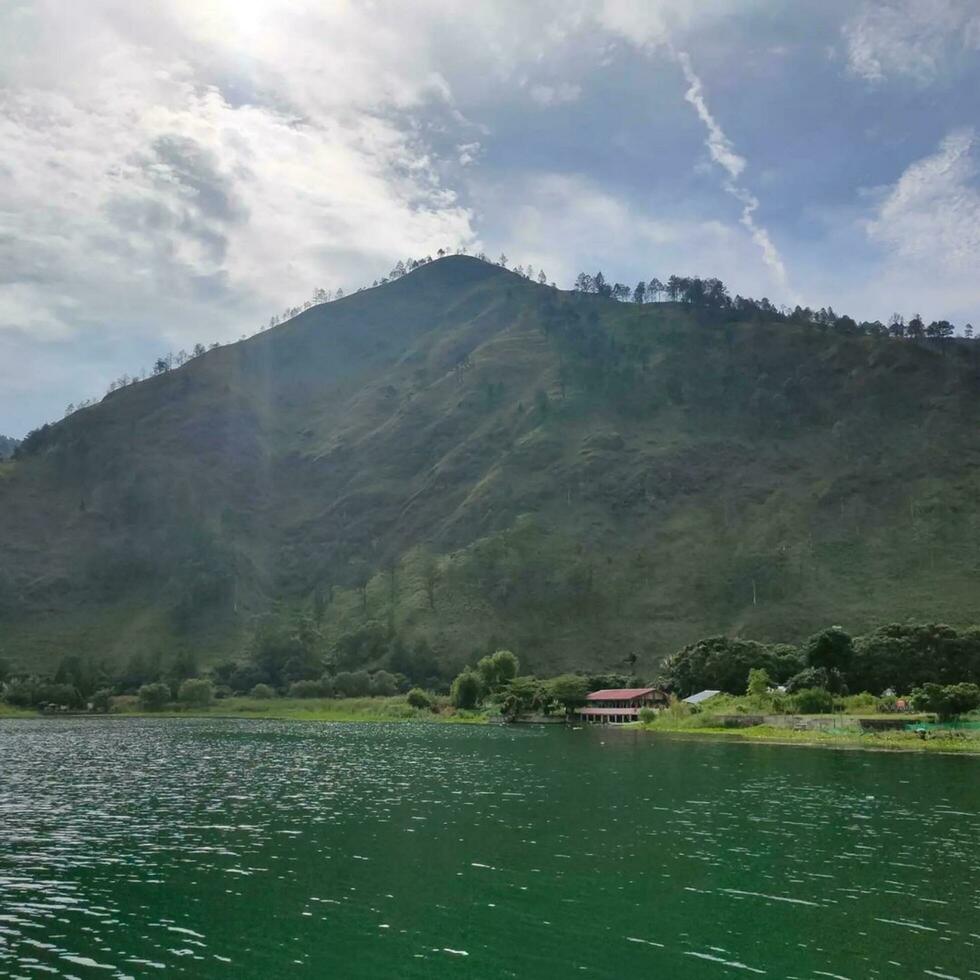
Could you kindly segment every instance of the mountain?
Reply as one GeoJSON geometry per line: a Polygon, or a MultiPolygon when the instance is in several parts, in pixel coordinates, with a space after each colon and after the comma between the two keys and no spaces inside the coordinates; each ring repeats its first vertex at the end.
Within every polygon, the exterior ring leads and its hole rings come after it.
{"type": "Polygon", "coordinates": [[[11,457],[19,444],[19,441],[7,436],[0,435],[0,460],[11,457]]]}
{"type": "Polygon", "coordinates": [[[433,262],[388,284],[310,308],[282,325],[116,392],[25,439],[17,458],[0,464],[0,654],[22,667],[49,669],[67,652],[106,658],[194,656],[202,663],[241,655],[254,631],[271,620],[297,622],[337,664],[388,664],[420,650],[447,673],[488,646],[507,645],[532,669],[613,666],[635,651],[646,671],[685,642],[720,631],[791,642],[831,622],[857,630],[908,617],[964,624],[980,620],[980,459],[977,345],[860,336],[674,303],[634,304],[555,290],[476,259],[456,256],[433,262]]]}

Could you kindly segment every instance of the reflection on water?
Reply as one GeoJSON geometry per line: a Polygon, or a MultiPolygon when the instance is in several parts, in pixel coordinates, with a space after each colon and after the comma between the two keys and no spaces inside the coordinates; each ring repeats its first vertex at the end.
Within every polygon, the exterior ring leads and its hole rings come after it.
{"type": "Polygon", "coordinates": [[[0,976],[153,976],[165,971],[196,977],[328,976],[337,978],[635,976],[692,978],[758,975],[777,977],[980,977],[980,760],[662,740],[634,733],[415,725],[329,725],[265,722],[84,719],[0,722],[0,976]]]}

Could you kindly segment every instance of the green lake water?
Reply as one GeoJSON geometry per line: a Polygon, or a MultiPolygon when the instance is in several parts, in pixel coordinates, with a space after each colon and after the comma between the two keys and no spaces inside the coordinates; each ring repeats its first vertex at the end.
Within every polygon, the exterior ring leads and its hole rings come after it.
{"type": "Polygon", "coordinates": [[[819,750],[673,739],[631,732],[406,724],[362,725],[201,720],[0,720],[0,977],[121,977],[126,976],[380,978],[722,977],[839,978],[980,977],[980,759],[819,750]]]}

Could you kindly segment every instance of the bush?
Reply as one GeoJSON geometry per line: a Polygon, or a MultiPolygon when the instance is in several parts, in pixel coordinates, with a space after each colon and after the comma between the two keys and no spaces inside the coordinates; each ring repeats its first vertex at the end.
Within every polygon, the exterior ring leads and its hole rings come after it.
{"type": "Polygon", "coordinates": [[[644,724],[652,723],[657,718],[657,713],[652,707],[644,707],[639,710],[638,717],[640,722],[644,724]]]}
{"type": "Polygon", "coordinates": [[[386,670],[378,670],[371,676],[370,685],[370,694],[373,696],[380,696],[387,697],[392,696],[397,693],[398,686],[395,676],[386,670]]]}
{"type": "Polygon", "coordinates": [[[264,683],[255,684],[250,693],[251,697],[258,699],[270,699],[275,696],[275,692],[272,687],[264,683]]]}
{"type": "Polygon", "coordinates": [[[153,682],[141,686],[137,693],[140,710],[151,711],[162,710],[171,699],[171,692],[169,686],[161,682],[153,682]]]}
{"type": "Polygon", "coordinates": [[[300,699],[319,698],[323,689],[318,681],[310,680],[300,680],[292,683],[288,689],[288,697],[300,699]]]}
{"type": "Polygon", "coordinates": [[[482,681],[480,675],[473,671],[467,670],[457,676],[453,681],[450,692],[451,703],[458,708],[470,709],[475,708],[483,693],[482,681]]]}
{"type": "Polygon", "coordinates": [[[824,688],[805,688],[796,692],[794,698],[796,709],[801,714],[813,714],[828,713],[833,710],[834,702],[833,695],[824,688]]]}
{"type": "Polygon", "coordinates": [[[107,713],[111,710],[112,692],[110,688],[103,688],[94,692],[90,699],[93,711],[100,713],[107,713]]]}
{"type": "Polygon", "coordinates": [[[343,671],[337,674],[333,681],[338,696],[347,698],[368,696],[370,692],[371,681],[370,676],[365,670],[355,672],[343,671]]]}
{"type": "Polygon", "coordinates": [[[565,674],[553,678],[546,683],[546,693],[552,699],[560,703],[567,712],[586,703],[589,688],[587,681],[584,677],[573,674],[565,674]]]}
{"type": "Polygon", "coordinates": [[[8,704],[18,707],[32,707],[36,702],[36,695],[40,685],[36,678],[24,678],[10,681],[4,689],[4,699],[8,704]]]}
{"type": "Polygon", "coordinates": [[[52,704],[69,708],[77,708],[81,706],[82,700],[77,688],[71,684],[51,682],[40,685],[36,692],[36,703],[41,704],[52,704]]]}
{"type": "Polygon", "coordinates": [[[210,706],[214,697],[214,691],[212,683],[208,680],[203,678],[188,678],[182,682],[178,690],[178,699],[181,703],[190,707],[204,708],[210,706]]]}
{"type": "Polygon", "coordinates": [[[432,700],[429,694],[416,686],[408,692],[406,698],[408,704],[413,708],[421,710],[430,709],[432,706],[432,700]]]}
{"type": "Polygon", "coordinates": [[[820,688],[835,694],[847,694],[847,688],[842,675],[836,668],[812,667],[807,667],[789,679],[785,685],[787,693],[795,693],[807,689],[820,688]]]}
{"type": "Polygon", "coordinates": [[[334,680],[331,675],[324,673],[320,678],[319,682],[320,690],[320,696],[326,698],[333,698],[336,694],[334,680]]]}
{"type": "Polygon", "coordinates": [[[912,703],[916,709],[935,712],[941,721],[949,720],[980,707],[980,687],[972,683],[962,683],[945,686],[935,683],[928,683],[912,691],[912,703]]]}

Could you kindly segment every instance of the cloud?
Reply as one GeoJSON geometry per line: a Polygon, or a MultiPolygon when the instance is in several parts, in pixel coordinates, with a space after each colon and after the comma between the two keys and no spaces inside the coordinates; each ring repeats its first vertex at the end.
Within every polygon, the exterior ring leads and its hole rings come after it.
{"type": "Polygon", "coordinates": [[[536,269],[545,269],[549,279],[569,285],[578,272],[602,270],[633,285],[639,278],[666,277],[672,274],[718,276],[747,295],[763,296],[769,292],[772,282],[753,255],[744,248],[744,238],[737,226],[716,220],[667,213],[663,207],[655,218],[634,202],[615,194],[584,175],[548,172],[527,175],[521,182],[488,188],[479,202],[482,211],[499,215],[497,233],[506,253],[516,261],[531,262],[536,269]]]}
{"type": "Polygon", "coordinates": [[[876,0],[862,3],[854,15],[844,24],[842,31],[847,51],[849,71],[869,82],[878,83],[890,77],[906,77],[924,86],[936,79],[959,52],[980,49],[980,13],[974,0],[876,0]]]}
{"type": "Polygon", "coordinates": [[[974,275],[980,266],[980,190],[978,186],[977,136],[972,128],[953,130],[946,136],[935,153],[911,164],[883,195],[874,215],[866,224],[866,230],[871,240],[883,246],[897,259],[923,272],[929,270],[946,278],[966,273],[974,275]]]}
{"type": "MultiPolygon", "coordinates": [[[[0,136],[4,146],[0,190],[0,328],[50,333],[66,329],[65,305],[75,306],[74,329],[116,322],[116,330],[159,323],[175,341],[198,329],[207,304],[224,303],[229,318],[303,298],[316,285],[348,285],[398,256],[474,239],[472,216],[445,182],[411,110],[425,106],[441,112],[452,96],[422,50],[408,56],[391,28],[297,6],[278,17],[264,4],[228,4],[224,19],[214,16],[213,6],[174,0],[136,18],[111,0],[89,4],[86,16],[58,13],[42,0],[31,13],[20,7],[0,16],[0,34],[7,37],[0,102],[0,136]],[[13,32],[33,40],[29,58],[13,51],[13,32]],[[231,52],[236,32],[247,34],[247,60],[231,52]],[[348,50],[342,42],[363,28],[367,36],[348,50]],[[328,27],[338,39],[332,49],[318,41],[328,27]],[[146,298],[160,304],[154,317],[146,316],[146,298]],[[82,37],[84,52],[77,54],[71,37],[82,37]],[[306,70],[283,72],[283,60],[306,70]],[[234,11],[253,10],[252,21],[234,11]]],[[[219,337],[233,329],[220,314],[212,319],[219,337]]]]}
{"type": "Polygon", "coordinates": [[[533,102],[544,108],[576,101],[580,97],[582,89],[580,85],[565,82],[554,85],[536,84],[531,86],[529,91],[533,102]]]}
{"type": "Polygon", "coordinates": [[[726,175],[724,190],[742,204],[741,223],[748,231],[753,241],[760,250],[764,262],[771,271],[777,284],[785,291],[789,289],[787,272],[783,261],[767,230],[756,221],[755,214],[760,205],[760,201],[738,182],[746,167],[746,160],[738,154],[707,106],[701,81],[693,69],[689,55],[680,50],[675,54],[689,86],[684,97],[693,107],[707,131],[706,145],[713,161],[722,168],[726,175]]]}

